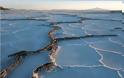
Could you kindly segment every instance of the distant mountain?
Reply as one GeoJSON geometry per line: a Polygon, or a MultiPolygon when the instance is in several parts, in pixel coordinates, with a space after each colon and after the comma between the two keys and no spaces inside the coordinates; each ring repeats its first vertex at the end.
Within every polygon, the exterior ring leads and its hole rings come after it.
{"type": "Polygon", "coordinates": [[[119,11],[119,13],[123,11],[119,10],[110,10],[99,8],[95,7],[97,8],[95,8],[84,10],[81,11],[83,12],[86,13],[84,12],[89,13],[118,13],[119,11]]]}
{"type": "Polygon", "coordinates": [[[110,12],[112,10],[110,10],[99,8],[95,7],[97,8],[93,8],[85,10],[83,11],[85,12],[110,12]]]}
{"type": "Polygon", "coordinates": [[[88,9],[86,10],[95,11],[110,11],[110,10],[99,8],[95,7],[97,8],[88,9]]]}
{"type": "Polygon", "coordinates": [[[7,8],[0,6],[0,10],[9,10],[9,8],[7,8]]]}

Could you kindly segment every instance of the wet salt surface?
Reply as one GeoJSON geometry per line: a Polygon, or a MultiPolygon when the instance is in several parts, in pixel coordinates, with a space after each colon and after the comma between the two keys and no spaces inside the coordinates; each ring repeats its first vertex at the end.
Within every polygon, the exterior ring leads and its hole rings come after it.
{"type": "Polygon", "coordinates": [[[96,65],[100,65],[99,58],[100,60],[100,56],[96,53],[94,49],[90,48],[89,46],[80,44],[81,45],[66,45],[60,46],[61,48],[59,52],[57,60],[57,64],[62,65],[82,65],[89,66],[96,65]],[[64,58],[64,62],[63,60],[64,58]]]}
{"type": "Polygon", "coordinates": [[[90,45],[94,48],[98,49],[99,50],[108,51],[119,54],[124,55],[124,47],[118,44],[108,41],[103,41],[99,42],[93,43],[90,45]]]}
{"type": "Polygon", "coordinates": [[[48,21],[51,22],[75,22],[76,20],[76,22],[80,19],[77,17],[70,16],[64,15],[58,15],[54,14],[56,15],[51,14],[51,16],[50,16],[48,21]]]}
{"type": "MultiPolygon", "coordinates": [[[[124,31],[124,27],[121,21],[119,20],[123,20],[124,15],[123,17],[122,13],[117,12],[117,13],[93,13],[87,13],[79,12],[79,13],[74,11],[72,12],[73,13],[64,11],[59,12],[55,11],[56,12],[48,11],[36,11],[16,10],[10,11],[12,10],[8,11],[1,12],[2,16],[2,19],[6,19],[5,20],[1,20],[1,26],[0,30],[1,34],[1,45],[0,43],[1,51],[1,63],[2,63],[0,68],[2,69],[6,67],[12,62],[11,58],[8,58],[8,55],[23,50],[29,50],[33,51],[45,46],[45,45],[49,44],[50,40],[47,34],[52,28],[51,22],[60,22],[62,23],[57,25],[62,28],[55,32],[55,36],[58,38],[67,37],[73,37],[84,36],[88,34],[98,35],[115,34],[119,36],[111,37],[96,37],[81,39],[77,39],[60,41],[58,45],[60,46],[59,52],[57,56],[57,64],[61,66],[63,70],[57,69],[54,71],[48,72],[43,74],[42,77],[45,78],[99,78],[124,78],[124,31]],[[83,20],[79,23],[80,18],[78,17],[93,18],[91,19],[83,20]],[[46,19],[48,20],[30,20],[28,19],[33,19],[46,19]],[[19,19],[17,20],[7,20],[8,19],[19,19]],[[74,14],[76,15],[71,15],[74,14]]],[[[17,67],[8,77],[9,78],[31,78],[32,73],[35,68],[40,65],[48,62],[48,52],[47,52],[36,55],[29,56],[25,58],[24,63],[17,67]]]]}
{"type": "Polygon", "coordinates": [[[119,71],[120,77],[123,78],[124,76],[124,71],[119,71]]]}
{"type": "Polygon", "coordinates": [[[104,67],[85,67],[81,66],[83,67],[78,66],[80,67],[76,66],[68,67],[70,66],[66,67],[63,67],[63,70],[52,72],[48,73],[44,76],[42,77],[45,78],[61,78],[59,77],[65,78],[69,78],[67,77],[72,78],[93,78],[91,77],[96,78],[108,78],[106,77],[113,78],[120,78],[117,74],[117,72],[110,69],[108,69],[104,67]]]}
{"type": "Polygon", "coordinates": [[[82,14],[84,13],[80,14],[76,14],[82,17],[90,18],[97,19],[109,20],[112,21],[110,20],[115,20],[119,21],[123,19],[123,17],[122,13],[118,12],[119,13],[109,13],[105,12],[107,13],[91,13],[87,14],[89,13],[82,14]]]}
{"type": "Polygon", "coordinates": [[[50,30],[50,28],[42,26],[37,26],[40,24],[42,24],[42,22],[38,21],[37,23],[37,21],[33,23],[33,21],[8,21],[10,22],[6,21],[0,21],[2,22],[1,26],[2,25],[1,29],[6,29],[7,31],[1,33],[1,51],[2,57],[1,55],[1,60],[3,64],[2,63],[2,67],[5,67],[4,64],[5,63],[9,62],[7,61],[8,55],[11,55],[9,54],[15,53],[19,51],[24,50],[33,51],[38,49],[45,46],[43,45],[47,45],[49,43],[49,39],[47,34],[50,30]],[[12,26],[8,25],[11,24],[12,24],[12,26]]]}
{"type": "Polygon", "coordinates": [[[71,36],[82,36],[86,35],[84,31],[82,31],[83,24],[81,23],[77,23],[75,24],[60,24],[60,26],[62,29],[64,34],[67,34],[71,36]]]}
{"type": "Polygon", "coordinates": [[[16,70],[14,70],[12,74],[9,75],[9,78],[31,78],[32,76],[32,72],[36,67],[41,65],[42,64],[46,63],[50,60],[46,57],[48,57],[48,53],[42,53],[38,55],[32,56],[25,58],[25,59],[23,63],[24,64],[19,65],[16,70]]]}
{"type": "Polygon", "coordinates": [[[101,61],[106,65],[112,68],[114,68],[118,70],[123,70],[124,68],[124,61],[123,63],[124,56],[114,53],[112,53],[108,51],[98,51],[103,57],[103,59],[101,61]]]}

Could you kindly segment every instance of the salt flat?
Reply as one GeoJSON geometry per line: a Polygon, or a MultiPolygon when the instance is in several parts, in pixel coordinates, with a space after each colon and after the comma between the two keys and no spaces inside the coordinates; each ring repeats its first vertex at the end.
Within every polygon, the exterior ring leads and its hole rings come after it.
{"type": "MultiPolygon", "coordinates": [[[[0,11],[1,13],[1,25],[0,29],[1,41],[0,48],[1,46],[1,69],[5,69],[6,68],[10,65],[14,63],[14,62],[13,58],[7,56],[9,55],[23,50],[30,51],[34,51],[44,47],[49,44],[51,40],[48,34],[51,29],[53,29],[54,25],[60,28],[55,32],[54,31],[55,38],[74,37],[89,36],[85,38],[82,38],[63,40],[58,41],[58,45],[59,49],[57,54],[56,63],[63,69],[56,68],[52,71],[48,72],[44,71],[39,72],[41,73],[40,77],[43,78],[124,78],[124,25],[123,21],[124,15],[120,12],[95,12],[73,11],[63,11],[65,10],[59,11],[45,11],[25,10],[8,10],[4,11],[0,11]],[[97,35],[109,35],[107,36],[95,36],[97,35]],[[117,35],[115,36],[108,36],[110,35],[117,35]]],[[[10,78],[31,78],[32,74],[32,73],[36,67],[49,62],[49,56],[50,52],[48,51],[42,51],[42,52],[38,54],[34,54],[30,56],[25,56],[22,63],[9,73],[7,77],[10,78]]]]}

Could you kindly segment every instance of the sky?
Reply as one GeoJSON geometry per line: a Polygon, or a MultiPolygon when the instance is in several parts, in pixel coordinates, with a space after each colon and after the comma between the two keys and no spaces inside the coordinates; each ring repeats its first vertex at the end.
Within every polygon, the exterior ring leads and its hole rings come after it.
{"type": "Polygon", "coordinates": [[[59,9],[72,9],[81,10],[86,9],[97,8],[95,7],[100,8],[114,10],[122,10],[124,7],[124,5],[121,0],[0,0],[0,5],[5,7],[19,9],[31,9],[40,10],[44,10],[59,9]]]}

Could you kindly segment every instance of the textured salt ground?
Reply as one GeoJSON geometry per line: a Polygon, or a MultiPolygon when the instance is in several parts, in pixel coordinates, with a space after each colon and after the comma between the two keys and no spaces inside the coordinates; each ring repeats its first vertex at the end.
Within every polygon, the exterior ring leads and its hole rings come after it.
{"type": "MultiPolygon", "coordinates": [[[[2,68],[3,68],[9,64],[11,60],[7,56],[10,54],[14,53],[23,49],[28,50],[35,50],[49,43],[48,41],[49,41],[47,34],[51,28],[51,26],[49,26],[49,22],[77,22],[79,19],[80,21],[79,17],[74,16],[71,14],[77,14],[78,16],[91,18],[96,19],[104,19],[102,20],[86,20],[81,23],[69,23],[67,24],[63,23],[58,25],[63,28],[57,32],[59,33],[56,33],[56,37],[72,36],[82,36],[86,34],[116,34],[120,35],[116,37],[95,38],[91,38],[75,40],[71,40],[63,41],[59,43],[60,49],[57,62],[63,67],[63,71],[58,69],[54,72],[53,70],[52,72],[43,74],[44,78],[65,78],[69,77],[74,78],[92,78],[90,77],[97,78],[124,78],[123,66],[124,62],[123,61],[124,57],[117,53],[124,53],[123,46],[108,39],[111,39],[118,42],[122,44],[124,40],[123,35],[123,31],[119,30],[109,31],[116,27],[120,27],[123,28],[123,23],[122,25],[120,21],[123,17],[121,13],[115,13],[93,14],[89,13],[91,14],[78,13],[72,12],[73,13],[60,12],[58,13],[65,13],[66,15],[62,14],[56,15],[58,12],[52,12],[56,14],[51,14],[51,12],[29,11],[28,12],[23,10],[18,11],[14,10],[14,11],[9,10],[11,11],[2,12],[2,18],[5,19],[27,19],[31,18],[38,19],[48,19],[48,21],[42,21],[30,20],[32,21],[26,20],[10,21],[6,20],[2,20],[1,31],[0,30],[2,37],[2,44],[0,45],[2,48],[2,68]],[[109,51],[107,52],[101,51],[98,53],[95,48],[88,46],[94,43],[94,47],[99,48],[105,50],[109,51]],[[106,66],[104,67],[100,66],[98,66],[102,64],[100,62],[102,56],[103,58],[103,62],[106,66]],[[115,70],[112,68],[121,69],[123,70],[119,70],[119,73],[115,70]],[[113,51],[117,51],[114,54],[113,51]],[[63,66],[63,65],[67,65],[68,66],[63,66]],[[101,53],[101,55],[98,54],[101,53]],[[114,20],[116,21],[111,21],[114,20]],[[73,52],[74,54],[71,53],[73,52]],[[72,54],[73,56],[70,55],[72,54]]],[[[39,55],[27,57],[23,64],[21,65],[10,74],[8,78],[27,78],[31,77],[32,71],[38,66],[47,62],[48,58],[47,59],[48,54],[46,53],[42,53],[39,55]]]]}

